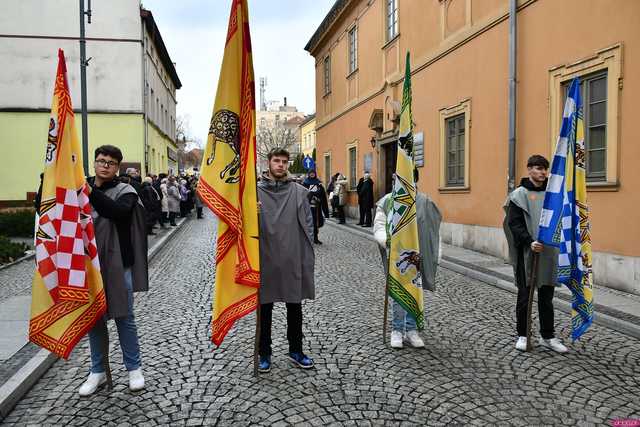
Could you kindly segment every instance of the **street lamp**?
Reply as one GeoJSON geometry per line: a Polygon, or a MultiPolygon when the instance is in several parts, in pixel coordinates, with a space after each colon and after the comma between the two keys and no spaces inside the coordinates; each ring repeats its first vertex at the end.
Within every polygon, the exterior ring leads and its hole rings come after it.
{"type": "Polygon", "coordinates": [[[370,141],[372,148],[375,148],[377,143],[377,141],[375,137],[376,136],[372,136],[370,141]]]}

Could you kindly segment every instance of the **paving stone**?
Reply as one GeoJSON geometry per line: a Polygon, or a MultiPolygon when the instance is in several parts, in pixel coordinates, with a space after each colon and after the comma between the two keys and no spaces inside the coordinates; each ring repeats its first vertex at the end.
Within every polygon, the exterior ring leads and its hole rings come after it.
{"type": "MultiPolygon", "coordinates": [[[[135,308],[147,386],[143,393],[130,393],[113,322],[109,326],[112,339],[110,350],[115,389],[82,399],[76,394],[89,366],[88,340],[79,343],[68,361],[57,361],[3,421],[7,425],[304,425],[478,425],[609,424],[616,418],[640,418],[640,405],[637,396],[640,385],[640,341],[596,325],[563,356],[538,348],[527,355],[514,350],[514,295],[445,269],[438,272],[436,293],[426,292],[425,349],[392,350],[381,343],[384,279],[378,252],[373,242],[328,225],[321,230],[322,246],[316,246],[316,301],[304,302],[304,351],[316,360],[316,369],[304,373],[286,362],[286,313],[282,304],[276,304],[273,315],[273,371],[254,379],[252,373],[255,318],[253,314],[240,320],[217,350],[210,342],[211,301],[215,276],[213,245],[216,224],[210,213],[204,221],[188,221],[150,264],[150,292],[136,295],[135,308]]],[[[568,344],[570,331],[569,317],[556,311],[557,334],[568,344]]],[[[0,291],[0,300],[25,289],[13,285],[0,291]]],[[[32,265],[28,272],[15,270],[16,277],[28,276],[29,287],[32,265]]],[[[1,281],[11,272],[0,272],[1,281]]]]}

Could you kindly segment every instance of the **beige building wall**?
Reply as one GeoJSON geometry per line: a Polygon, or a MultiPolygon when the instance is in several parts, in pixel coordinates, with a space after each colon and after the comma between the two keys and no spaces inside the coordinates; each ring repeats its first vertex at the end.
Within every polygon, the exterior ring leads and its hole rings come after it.
{"type": "MultiPolygon", "coordinates": [[[[503,216],[502,206],[507,196],[508,148],[508,0],[403,0],[398,2],[398,36],[387,42],[385,35],[385,1],[352,0],[346,4],[332,25],[319,30],[307,47],[316,60],[317,153],[318,171],[325,171],[325,159],[330,161],[330,171],[348,174],[348,147],[357,147],[358,174],[365,154],[374,153],[372,173],[379,197],[384,192],[385,154],[394,137],[394,119],[401,96],[405,53],[411,52],[414,133],[424,133],[424,166],[420,168],[419,188],[434,198],[444,214],[443,238],[450,243],[502,256],[507,252],[501,228],[503,216]],[[453,189],[444,186],[444,119],[465,112],[465,184],[453,189]],[[349,74],[349,31],[356,25],[358,36],[358,70],[349,74]],[[331,91],[324,91],[324,59],[331,57],[331,91]],[[369,142],[374,135],[378,142],[374,150],[369,142]]],[[[640,294],[640,252],[634,242],[640,238],[634,207],[640,205],[640,193],[636,187],[640,173],[633,163],[640,153],[633,134],[634,101],[640,94],[637,76],[640,69],[640,2],[629,0],[610,2],[598,0],[522,0],[518,1],[517,128],[517,180],[526,174],[526,157],[537,152],[551,159],[562,111],[561,83],[579,75],[607,69],[607,180],[588,186],[596,281],[640,294]]]]}

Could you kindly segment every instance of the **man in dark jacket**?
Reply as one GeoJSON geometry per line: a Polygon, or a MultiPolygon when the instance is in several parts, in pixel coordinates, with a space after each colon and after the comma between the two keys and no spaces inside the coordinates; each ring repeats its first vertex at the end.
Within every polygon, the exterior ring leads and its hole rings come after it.
{"type": "Polygon", "coordinates": [[[514,268],[515,279],[518,292],[516,310],[517,350],[525,351],[527,346],[527,311],[529,300],[529,286],[536,286],[538,290],[538,304],[541,340],[542,345],[560,353],[569,351],[555,336],[553,299],[557,273],[558,252],[557,248],[546,246],[536,240],[545,194],[549,161],[541,155],[534,155],[529,158],[527,163],[528,177],[523,178],[519,187],[510,194],[505,207],[506,213],[504,229],[509,245],[511,262],[514,268]],[[538,255],[538,266],[535,283],[528,283],[532,266],[533,253],[538,255]]]}
{"type": "Polygon", "coordinates": [[[161,201],[158,193],[153,186],[151,177],[145,177],[142,184],[140,196],[146,211],[147,227],[147,235],[155,235],[152,229],[161,216],[161,201]]]}
{"type": "Polygon", "coordinates": [[[358,224],[363,227],[372,227],[372,210],[374,206],[373,181],[371,180],[369,172],[365,172],[363,178],[361,178],[357,186],[358,201],[360,217],[358,224]]]}
{"type": "Polygon", "coordinates": [[[326,192],[320,180],[318,179],[315,171],[311,170],[308,174],[302,185],[309,190],[308,198],[313,218],[314,242],[316,244],[323,244],[318,238],[319,229],[324,225],[325,217],[329,217],[329,212],[326,192]]]}
{"type": "MultiPolygon", "coordinates": [[[[147,244],[144,220],[144,209],[134,188],[115,179],[118,167],[123,158],[121,151],[115,146],[106,145],[97,148],[95,152],[95,177],[89,178],[90,192],[90,202],[94,210],[93,214],[102,276],[107,299],[108,317],[115,319],[125,366],[129,374],[129,389],[135,392],[144,388],[144,379],[141,368],[141,360],[136,325],[133,313],[133,291],[144,291],[148,289],[147,244]],[[108,256],[115,252],[121,256],[108,256]]],[[[89,334],[89,339],[91,354],[91,368],[89,377],[79,390],[81,397],[93,394],[106,380],[103,352],[108,348],[108,332],[105,320],[97,322],[89,334]]]]}

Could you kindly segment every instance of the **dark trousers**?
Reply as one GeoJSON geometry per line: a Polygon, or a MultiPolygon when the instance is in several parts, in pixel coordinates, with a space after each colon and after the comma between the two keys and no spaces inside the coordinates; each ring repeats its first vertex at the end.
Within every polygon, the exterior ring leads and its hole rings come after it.
{"type": "Polygon", "coordinates": [[[168,220],[168,212],[166,212],[162,211],[160,216],[159,219],[159,221],[160,225],[164,227],[168,220]]]}
{"type": "MultiPolygon", "coordinates": [[[[287,317],[287,337],[289,344],[289,352],[294,353],[302,353],[302,307],[301,303],[286,303],[287,317]]],[[[273,303],[261,304],[260,311],[260,331],[259,356],[270,356],[272,353],[271,343],[272,317],[273,303]]]]}
{"type": "Polygon", "coordinates": [[[188,207],[188,202],[184,201],[181,201],[180,204],[180,217],[186,217],[189,212],[188,207]]]}
{"type": "MultiPolygon", "coordinates": [[[[554,318],[553,299],[555,287],[551,286],[542,286],[537,289],[538,299],[538,307],[540,326],[540,333],[543,339],[550,339],[554,337],[554,318]]],[[[529,287],[519,286],[518,290],[516,310],[517,328],[518,336],[527,336],[527,310],[529,295],[529,287]]]]}
{"type": "Polygon", "coordinates": [[[345,222],[345,215],[344,206],[338,205],[337,208],[337,217],[339,221],[340,224],[344,224],[345,222]]]}
{"type": "Polygon", "coordinates": [[[203,218],[203,207],[196,207],[197,214],[197,218],[199,219],[203,218]]]}
{"type": "Polygon", "coordinates": [[[372,224],[372,210],[367,208],[362,205],[359,205],[360,219],[358,225],[362,225],[371,226],[372,224]]]}
{"type": "Polygon", "coordinates": [[[177,215],[177,212],[170,212],[169,215],[169,221],[170,225],[175,226],[176,224],[175,220],[177,215]]]}

